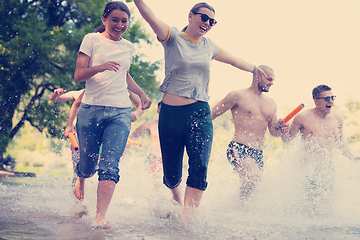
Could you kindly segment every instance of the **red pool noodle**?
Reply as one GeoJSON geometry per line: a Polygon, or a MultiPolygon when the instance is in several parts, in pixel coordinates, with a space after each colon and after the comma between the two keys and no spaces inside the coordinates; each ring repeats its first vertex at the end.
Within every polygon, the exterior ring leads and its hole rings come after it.
{"type": "Polygon", "coordinates": [[[299,105],[291,112],[283,119],[284,123],[288,122],[291,118],[292,118],[299,112],[304,108],[304,104],[301,104],[299,105]]]}

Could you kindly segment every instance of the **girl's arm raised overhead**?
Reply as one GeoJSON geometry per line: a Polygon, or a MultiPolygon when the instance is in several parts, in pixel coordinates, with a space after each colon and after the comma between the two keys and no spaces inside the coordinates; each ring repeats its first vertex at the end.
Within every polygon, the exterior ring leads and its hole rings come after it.
{"type": "Polygon", "coordinates": [[[163,21],[156,17],[154,13],[143,0],[134,0],[134,2],[140,13],[145,20],[147,22],[148,22],[151,27],[156,35],[157,35],[159,39],[164,40],[166,39],[169,33],[169,27],[163,21]]]}

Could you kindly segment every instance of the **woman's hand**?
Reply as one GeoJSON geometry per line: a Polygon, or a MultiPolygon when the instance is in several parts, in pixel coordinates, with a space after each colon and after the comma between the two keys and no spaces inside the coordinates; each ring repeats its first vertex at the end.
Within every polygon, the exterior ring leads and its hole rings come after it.
{"type": "Polygon", "coordinates": [[[141,98],[141,104],[142,108],[140,109],[145,110],[149,108],[150,108],[152,102],[151,101],[145,93],[140,96],[141,98]]]}
{"type": "Polygon", "coordinates": [[[118,71],[120,66],[121,66],[120,64],[114,61],[109,61],[104,64],[98,66],[98,72],[102,72],[107,70],[116,72],[118,71]]]}

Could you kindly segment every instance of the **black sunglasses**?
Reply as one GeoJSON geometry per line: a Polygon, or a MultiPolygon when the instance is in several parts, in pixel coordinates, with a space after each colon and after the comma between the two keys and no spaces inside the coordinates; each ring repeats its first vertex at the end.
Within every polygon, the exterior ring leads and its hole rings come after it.
{"type": "Polygon", "coordinates": [[[326,97],[320,97],[315,99],[325,99],[326,102],[329,102],[330,100],[330,98],[333,102],[336,98],[336,96],[330,96],[326,97]]]}
{"type": "Polygon", "coordinates": [[[209,23],[211,27],[212,26],[216,25],[217,21],[215,19],[211,18],[206,14],[200,13],[192,13],[195,15],[199,14],[201,15],[201,19],[203,22],[207,22],[209,19],[209,23]]]}

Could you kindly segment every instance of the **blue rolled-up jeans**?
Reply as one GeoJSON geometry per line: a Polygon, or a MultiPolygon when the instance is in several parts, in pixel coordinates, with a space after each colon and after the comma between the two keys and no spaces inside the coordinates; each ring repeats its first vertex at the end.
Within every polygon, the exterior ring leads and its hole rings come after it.
{"type": "Polygon", "coordinates": [[[82,178],[88,178],[94,175],[98,171],[99,180],[111,180],[116,183],[120,180],[119,169],[119,161],[124,151],[127,141],[131,126],[131,112],[130,108],[120,108],[105,106],[88,105],[88,104],[81,103],[77,119],[76,128],[79,141],[80,160],[77,165],[76,168],[77,175],[82,178]],[[99,149],[102,144],[102,149],[99,162],[99,149]]]}

